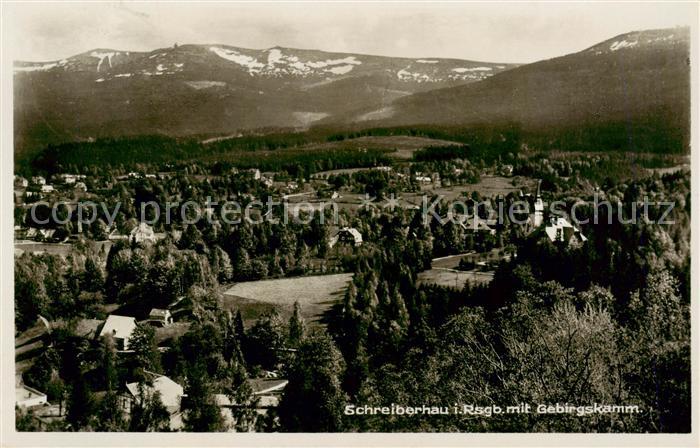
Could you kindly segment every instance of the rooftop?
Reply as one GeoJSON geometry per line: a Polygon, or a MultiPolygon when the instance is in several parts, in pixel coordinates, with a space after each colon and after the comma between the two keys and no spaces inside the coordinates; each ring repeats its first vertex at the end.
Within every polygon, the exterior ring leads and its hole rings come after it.
{"type": "Polygon", "coordinates": [[[132,317],[113,315],[109,315],[99,335],[102,336],[108,334],[112,335],[117,338],[128,339],[136,327],[136,320],[132,317]]]}
{"type": "MultiPolygon", "coordinates": [[[[152,386],[143,384],[143,389],[145,393],[150,395],[155,392],[160,392],[160,399],[164,406],[170,410],[173,409],[179,409],[181,397],[184,395],[184,391],[183,387],[168,377],[167,376],[150,373],[153,375],[152,386]]],[[[139,395],[139,383],[136,382],[126,384],[126,387],[130,394],[136,397],[139,395]]]]}

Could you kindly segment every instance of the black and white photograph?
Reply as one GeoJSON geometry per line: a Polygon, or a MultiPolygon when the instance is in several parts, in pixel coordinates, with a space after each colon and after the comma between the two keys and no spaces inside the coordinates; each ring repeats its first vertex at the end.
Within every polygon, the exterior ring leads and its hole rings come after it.
{"type": "Polygon", "coordinates": [[[691,307],[697,306],[697,275],[691,275],[691,154],[696,151],[698,2],[159,2],[105,1],[101,2],[5,2],[2,7],[2,160],[6,199],[2,286],[3,446],[77,444],[99,445],[122,433],[121,445],[205,443],[187,433],[216,433],[218,444],[232,446],[239,437],[271,437],[265,444],[282,445],[303,433],[314,447],[314,434],[333,433],[325,443],[355,445],[360,435],[401,437],[405,447],[430,434],[466,445],[475,437],[511,434],[510,446],[548,443],[548,437],[614,435],[637,436],[636,445],[699,446],[692,365],[698,365],[695,335],[691,344],[691,307]]]}

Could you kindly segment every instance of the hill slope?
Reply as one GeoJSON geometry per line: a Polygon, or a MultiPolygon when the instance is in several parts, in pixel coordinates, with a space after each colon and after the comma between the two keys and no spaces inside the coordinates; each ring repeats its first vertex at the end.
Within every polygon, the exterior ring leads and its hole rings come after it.
{"type": "MultiPolygon", "coordinates": [[[[679,132],[688,135],[690,95],[689,32],[687,28],[626,33],[580,52],[519,67],[497,75],[478,83],[418,93],[396,100],[390,107],[374,111],[379,115],[372,125],[426,124],[468,125],[472,124],[515,123],[527,129],[551,129],[564,127],[605,125],[609,123],[624,123],[650,127],[662,126],[673,132],[679,132]]],[[[363,117],[358,115],[352,118],[360,122],[363,117]]]]}
{"type": "Polygon", "coordinates": [[[185,45],[148,52],[127,52],[105,49],[97,49],[66,59],[42,63],[15,62],[15,139],[16,155],[33,152],[50,143],[116,136],[158,133],[176,135],[230,133],[248,129],[289,127],[304,128],[321,119],[351,115],[356,111],[386,107],[395,99],[421,91],[479,81],[507,69],[513,65],[446,59],[408,59],[280,48],[252,50],[220,45],[185,45]]]}

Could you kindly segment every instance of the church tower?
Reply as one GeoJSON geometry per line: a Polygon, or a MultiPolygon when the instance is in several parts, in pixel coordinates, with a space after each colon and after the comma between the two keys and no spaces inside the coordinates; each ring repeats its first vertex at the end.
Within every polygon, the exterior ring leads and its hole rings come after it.
{"type": "Polygon", "coordinates": [[[534,227],[538,227],[542,225],[544,221],[544,206],[543,202],[541,198],[541,179],[538,183],[536,198],[534,205],[534,212],[533,223],[534,227]]]}

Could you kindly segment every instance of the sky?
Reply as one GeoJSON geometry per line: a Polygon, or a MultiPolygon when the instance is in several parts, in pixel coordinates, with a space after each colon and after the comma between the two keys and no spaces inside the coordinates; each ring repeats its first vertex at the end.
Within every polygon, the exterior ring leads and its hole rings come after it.
{"type": "Polygon", "coordinates": [[[697,21],[697,5],[693,3],[477,3],[311,3],[149,3],[124,1],[91,3],[29,3],[5,4],[3,12],[4,46],[14,60],[43,61],[56,60],[97,48],[106,48],[128,51],[145,51],[180,44],[224,44],[246,48],[263,49],[275,46],[404,57],[441,57],[493,62],[529,63],[582,50],[599,42],[629,31],[689,25],[697,21]]]}

